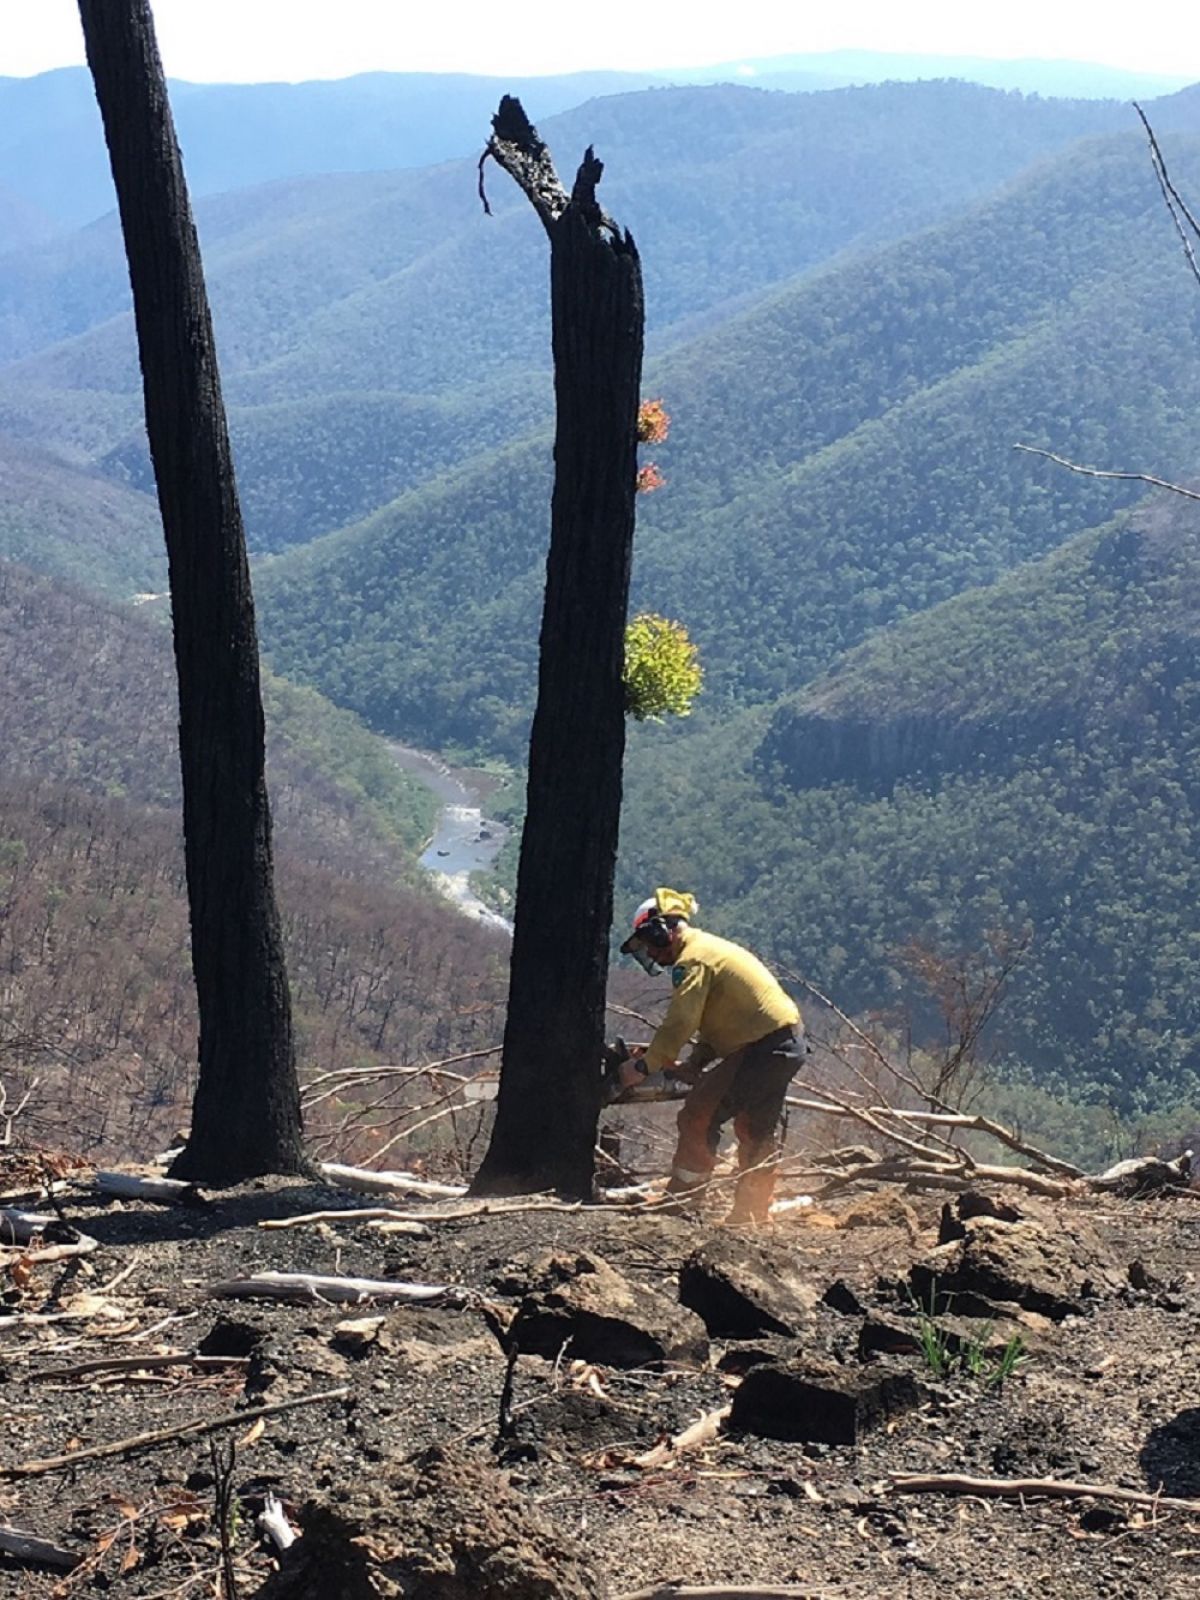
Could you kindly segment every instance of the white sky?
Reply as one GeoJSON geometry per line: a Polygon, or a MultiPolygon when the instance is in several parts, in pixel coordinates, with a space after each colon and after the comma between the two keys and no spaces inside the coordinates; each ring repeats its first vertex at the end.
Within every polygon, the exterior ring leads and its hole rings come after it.
{"type": "MultiPolygon", "coordinates": [[[[167,73],[196,81],[252,81],[333,78],[370,70],[532,74],[594,68],[663,68],[852,47],[902,52],[1072,59],[1200,78],[1200,8],[1191,0],[1147,0],[1120,6],[1107,0],[848,0],[826,8],[807,0],[615,0],[585,7],[576,0],[524,0],[516,7],[483,0],[151,0],[167,73]]],[[[0,76],[23,76],[84,61],[75,0],[0,0],[0,76]]]]}

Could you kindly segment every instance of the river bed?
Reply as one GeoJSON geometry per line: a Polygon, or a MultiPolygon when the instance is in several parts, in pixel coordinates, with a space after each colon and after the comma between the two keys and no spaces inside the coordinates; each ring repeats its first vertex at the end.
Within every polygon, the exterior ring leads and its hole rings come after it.
{"type": "Polygon", "coordinates": [[[433,835],[419,859],[419,865],[429,872],[440,892],[466,914],[488,926],[512,933],[512,923],[481,901],[469,885],[472,872],[491,870],[508,834],[506,826],[483,815],[481,794],[471,785],[467,776],[454,770],[433,754],[393,742],[389,747],[397,765],[423,783],[442,802],[433,835]]]}

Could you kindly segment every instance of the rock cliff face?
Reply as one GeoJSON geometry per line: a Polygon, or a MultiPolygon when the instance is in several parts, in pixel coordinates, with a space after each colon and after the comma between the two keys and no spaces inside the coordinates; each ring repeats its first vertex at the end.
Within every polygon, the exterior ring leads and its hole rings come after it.
{"type": "Polygon", "coordinates": [[[1152,504],[1096,539],[1084,564],[1043,562],[1044,585],[1020,575],[989,590],[986,611],[970,596],[913,620],[909,655],[866,644],[833,673],[779,707],[759,749],[760,762],[793,788],[806,789],[847,782],[869,793],[888,793],[897,782],[917,777],[934,782],[945,774],[995,770],[1059,741],[1086,738],[1096,726],[1133,725],[1148,717],[1181,730],[1193,712],[1200,675],[1200,579],[1196,576],[1197,517],[1189,505],[1152,504]],[[987,638],[993,625],[1001,645],[987,638]]]}
{"type": "Polygon", "coordinates": [[[933,780],[948,772],[996,766],[1015,755],[1025,754],[1052,739],[1069,735],[1079,723],[1079,712],[1067,707],[1029,716],[1011,715],[983,721],[924,713],[882,718],[806,709],[800,705],[780,708],[759,750],[764,763],[779,767],[788,785],[804,790],[847,781],[868,792],[887,793],[898,781],[917,776],[933,780]]]}

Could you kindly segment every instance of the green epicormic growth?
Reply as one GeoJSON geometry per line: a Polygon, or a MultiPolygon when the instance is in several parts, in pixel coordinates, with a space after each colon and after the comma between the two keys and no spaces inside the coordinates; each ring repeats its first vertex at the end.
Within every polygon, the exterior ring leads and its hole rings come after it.
{"type": "Polygon", "coordinates": [[[642,613],[631,619],[626,629],[624,678],[627,712],[637,720],[661,720],[665,715],[688,716],[704,679],[697,646],[692,642],[684,625],[652,613],[642,613]]]}

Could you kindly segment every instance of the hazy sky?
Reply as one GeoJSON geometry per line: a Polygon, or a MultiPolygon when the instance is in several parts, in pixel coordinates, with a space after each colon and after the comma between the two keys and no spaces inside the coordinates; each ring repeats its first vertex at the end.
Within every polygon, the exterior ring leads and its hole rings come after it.
{"type": "MultiPolygon", "coordinates": [[[[1182,0],[1144,0],[1119,7],[1108,0],[1000,0],[990,5],[961,0],[848,0],[820,10],[811,0],[614,0],[586,8],[575,0],[526,0],[517,8],[474,0],[203,0],[152,0],[162,51],[169,74],[198,81],[249,81],[343,76],[366,70],[450,71],[496,74],[557,72],[587,68],[662,68],[843,47],[1000,57],[1068,58],[1200,78],[1200,9],[1182,0]]],[[[0,0],[0,76],[23,76],[84,60],[75,0],[0,0]]]]}

